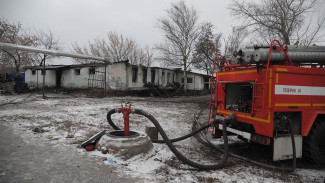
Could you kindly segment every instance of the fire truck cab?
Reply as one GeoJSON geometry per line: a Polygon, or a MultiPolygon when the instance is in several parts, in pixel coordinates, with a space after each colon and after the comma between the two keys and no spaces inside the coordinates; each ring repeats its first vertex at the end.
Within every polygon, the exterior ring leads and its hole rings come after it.
{"type": "MultiPolygon", "coordinates": [[[[220,56],[216,56],[214,70],[211,80],[211,96],[209,122],[220,116],[236,115],[236,119],[228,124],[227,130],[232,133],[236,134],[240,137],[263,144],[273,146],[273,160],[275,161],[293,158],[292,143],[290,133],[293,132],[295,141],[296,154],[296,158],[307,157],[318,163],[325,164],[325,66],[325,47],[289,47],[285,47],[275,40],[269,47],[256,47],[252,50],[239,52],[239,56],[229,61],[220,56]],[[216,65],[220,65],[220,70],[216,72],[216,65]],[[234,60],[238,64],[233,64],[234,60]]],[[[215,127],[214,133],[218,137],[222,124],[215,127]]]]}

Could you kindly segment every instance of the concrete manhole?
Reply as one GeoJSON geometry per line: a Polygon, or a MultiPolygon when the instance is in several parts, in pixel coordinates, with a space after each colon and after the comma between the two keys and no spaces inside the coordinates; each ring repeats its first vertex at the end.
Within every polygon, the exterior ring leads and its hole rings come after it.
{"type": "Polygon", "coordinates": [[[119,156],[124,159],[128,159],[136,155],[143,153],[147,153],[153,146],[151,141],[147,134],[139,132],[131,131],[130,132],[130,136],[124,136],[124,131],[112,131],[114,132],[109,132],[102,136],[101,138],[96,145],[96,149],[100,151],[105,150],[106,150],[111,153],[113,153],[119,156]]]}

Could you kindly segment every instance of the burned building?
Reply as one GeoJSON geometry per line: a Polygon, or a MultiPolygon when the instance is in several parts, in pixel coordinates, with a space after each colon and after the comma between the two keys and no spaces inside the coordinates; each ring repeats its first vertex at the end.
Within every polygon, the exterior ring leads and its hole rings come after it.
{"type": "MultiPolygon", "coordinates": [[[[184,82],[183,71],[180,69],[172,69],[157,67],[149,67],[134,65],[131,64],[127,61],[121,61],[119,62],[115,62],[110,65],[101,64],[97,63],[91,64],[65,65],[53,65],[44,67],[42,66],[35,66],[25,67],[26,83],[32,88],[43,88],[43,78],[45,78],[44,85],[45,87],[54,88],[77,89],[102,88],[102,89],[122,91],[125,90],[139,90],[144,89],[144,83],[152,83],[160,85],[163,87],[167,87],[176,82],[183,86],[184,82]]],[[[203,82],[209,82],[210,76],[205,75],[192,72],[188,72],[187,77],[187,90],[201,90],[208,89],[209,85],[203,82]]]]}

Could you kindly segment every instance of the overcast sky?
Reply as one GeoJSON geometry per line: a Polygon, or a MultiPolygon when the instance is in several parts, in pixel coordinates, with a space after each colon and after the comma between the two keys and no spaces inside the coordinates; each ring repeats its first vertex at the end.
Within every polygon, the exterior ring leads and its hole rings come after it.
{"type": "MultiPolygon", "coordinates": [[[[165,10],[170,7],[171,2],[179,2],[171,0],[0,0],[0,17],[11,22],[20,22],[24,28],[29,28],[32,32],[36,29],[51,30],[55,36],[58,36],[63,44],[66,51],[69,51],[73,43],[86,44],[96,38],[103,38],[105,34],[111,31],[123,34],[125,36],[133,38],[142,46],[148,44],[152,46],[162,40],[162,35],[160,31],[156,26],[158,18],[166,16],[165,10]]],[[[185,0],[186,5],[192,6],[198,11],[200,18],[200,22],[208,21],[215,25],[216,33],[221,32],[226,37],[231,30],[231,25],[238,25],[227,8],[231,1],[229,0],[185,0]]],[[[325,1],[321,0],[324,8],[325,1]]]]}
{"type": "MultiPolygon", "coordinates": [[[[104,37],[106,33],[113,31],[134,39],[143,46],[147,44],[152,45],[158,43],[163,39],[160,30],[156,27],[157,23],[157,19],[166,15],[165,10],[169,8],[172,2],[178,2],[170,0],[66,0],[62,1],[56,0],[0,0],[0,17],[6,19],[12,22],[20,22],[26,28],[33,29],[50,29],[64,44],[66,50],[70,49],[72,43],[76,42],[84,44],[95,39],[104,37]]],[[[233,17],[231,17],[230,12],[227,8],[230,1],[218,0],[187,0],[186,4],[193,7],[198,11],[200,18],[200,22],[209,21],[213,23],[216,28],[216,32],[221,32],[226,35],[231,29],[233,17]]]]}

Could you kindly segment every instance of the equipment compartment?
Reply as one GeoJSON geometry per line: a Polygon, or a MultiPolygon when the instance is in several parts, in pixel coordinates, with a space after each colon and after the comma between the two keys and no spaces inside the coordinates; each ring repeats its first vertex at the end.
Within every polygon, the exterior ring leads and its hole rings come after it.
{"type": "Polygon", "coordinates": [[[251,113],[252,109],[252,101],[253,89],[253,85],[250,83],[227,83],[229,84],[225,84],[225,106],[227,110],[231,110],[241,112],[247,113],[251,113]]]}

